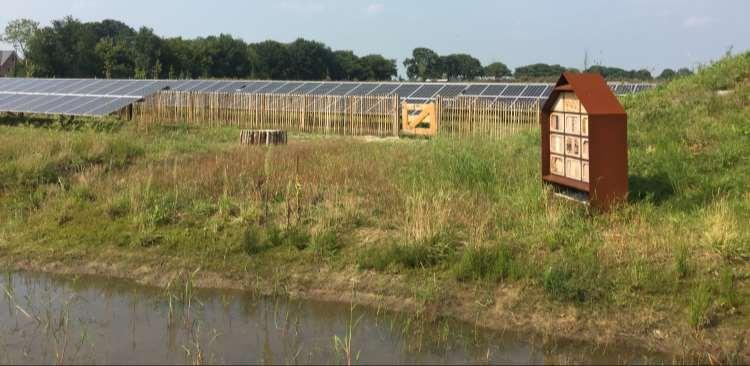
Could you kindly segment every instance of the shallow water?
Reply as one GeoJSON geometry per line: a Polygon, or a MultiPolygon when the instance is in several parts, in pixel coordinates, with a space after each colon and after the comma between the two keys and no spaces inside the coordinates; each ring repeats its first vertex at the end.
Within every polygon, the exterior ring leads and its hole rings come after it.
{"type": "Polygon", "coordinates": [[[665,362],[666,358],[629,349],[598,350],[581,344],[536,345],[526,336],[495,333],[452,320],[422,321],[410,314],[394,314],[342,304],[253,297],[238,291],[194,290],[184,283],[167,290],[142,286],[126,281],[87,276],[57,276],[35,273],[16,272],[2,275],[0,286],[0,363],[113,363],[117,364],[170,363],[261,363],[285,364],[306,363],[440,363],[636,363],[665,362]]]}

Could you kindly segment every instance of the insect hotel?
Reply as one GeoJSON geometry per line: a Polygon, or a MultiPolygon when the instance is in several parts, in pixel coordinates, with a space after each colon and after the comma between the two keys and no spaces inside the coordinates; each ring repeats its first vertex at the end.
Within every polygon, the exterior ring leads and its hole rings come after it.
{"type": "Polygon", "coordinates": [[[543,182],[552,186],[558,194],[607,210],[614,204],[627,198],[628,184],[627,114],[603,78],[598,74],[563,73],[542,109],[541,116],[542,146],[542,172],[543,182]]]}

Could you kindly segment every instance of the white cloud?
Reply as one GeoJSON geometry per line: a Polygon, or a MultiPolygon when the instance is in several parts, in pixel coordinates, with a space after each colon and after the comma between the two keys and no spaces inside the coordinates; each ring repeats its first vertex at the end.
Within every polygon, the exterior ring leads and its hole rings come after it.
{"type": "Polygon", "coordinates": [[[373,3],[369,5],[364,9],[365,13],[369,15],[377,15],[383,12],[386,6],[382,3],[373,3]]]}
{"type": "Polygon", "coordinates": [[[692,16],[685,19],[682,25],[687,28],[699,28],[707,26],[715,21],[712,17],[704,16],[692,16]]]}

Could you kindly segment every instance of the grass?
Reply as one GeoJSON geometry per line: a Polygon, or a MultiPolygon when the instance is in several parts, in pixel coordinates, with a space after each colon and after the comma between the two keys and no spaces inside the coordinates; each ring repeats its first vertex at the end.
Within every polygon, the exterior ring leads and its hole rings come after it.
{"type": "Polygon", "coordinates": [[[298,274],[320,273],[320,268],[401,277],[397,284],[374,281],[369,289],[401,296],[430,290],[432,303],[450,303],[452,289],[468,286],[507,285],[521,287],[525,297],[540,294],[546,302],[588,309],[650,309],[668,318],[675,327],[700,328],[724,326],[741,330],[750,326],[749,286],[750,265],[750,160],[750,55],[744,54],[717,62],[694,75],[622,100],[629,114],[630,201],[612,213],[598,214],[554,197],[540,183],[537,133],[525,132],[500,141],[451,139],[384,141],[298,136],[288,146],[269,148],[235,146],[236,129],[206,129],[183,125],[154,127],[148,130],[112,122],[35,120],[26,124],[5,116],[0,127],[0,248],[3,257],[56,260],[83,258],[102,259],[96,254],[114,250],[131,254],[126,261],[159,263],[159,258],[171,258],[234,278],[252,275],[288,279],[298,274]]]}

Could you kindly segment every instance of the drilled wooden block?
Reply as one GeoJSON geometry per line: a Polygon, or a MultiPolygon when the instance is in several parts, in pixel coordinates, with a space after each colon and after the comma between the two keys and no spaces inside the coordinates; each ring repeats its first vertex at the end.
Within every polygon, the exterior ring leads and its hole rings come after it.
{"type": "Polygon", "coordinates": [[[282,130],[241,130],[240,141],[241,144],[254,145],[282,145],[287,143],[287,132],[282,130]]]}

